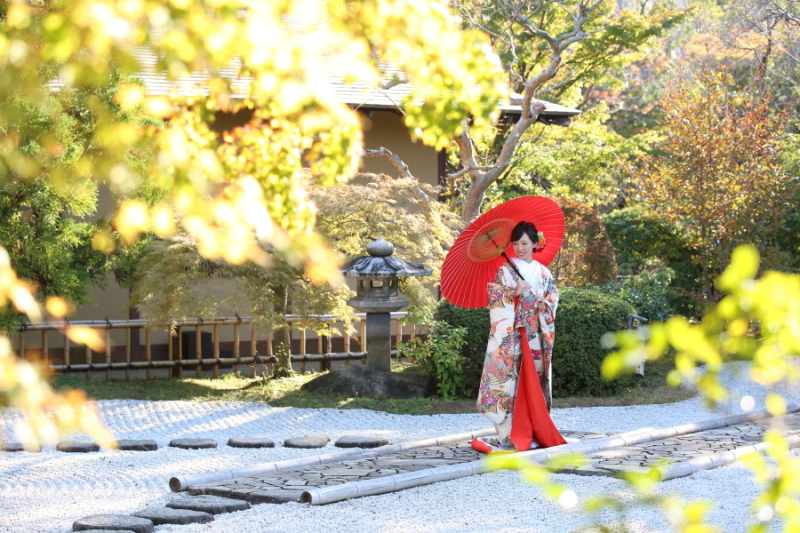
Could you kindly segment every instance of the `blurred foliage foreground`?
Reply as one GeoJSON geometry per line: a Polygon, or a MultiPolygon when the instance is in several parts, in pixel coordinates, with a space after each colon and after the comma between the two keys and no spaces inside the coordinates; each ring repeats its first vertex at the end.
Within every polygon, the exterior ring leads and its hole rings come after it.
{"type": "MultiPolygon", "coordinates": [[[[668,354],[675,357],[675,369],[670,372],[667,380],[674,385],[684,382],[693,383],[711,407],[729,399],[729,393],[718,379],[724,363],[736,360],[750,360],[749,380],[767,387],[784,380],[795,384],[799,378],[795,359],[800,353],[800,275],[768,271],[756,280],[759,269],[759,254],[754,246],[741,246],[735,250],[730,264],[716,282],[725,297],[695,325],[679,316],[643,329],[607,335],[603,341],[606,346],[619,348],[603,364],[603,376],[610,379],[622,374],[631,373],[641,358],[654,362],[668,354]]],[[[613,527],[613,531],[629,531],[624,521],[626,510],[645,505],[658,505],[674,530],[693,533],[719,531],[718,527],[706,522],[706,516],[713,503],[706,501],[684,501],[676,495],[662,496],[656,489],[659,479],[658,470],[652,469],[647,473],[627,473],[620,476],[639,494],[635,500],[612,494],[599,495],[581,502],[576,494],[566,486],[552,481],[551,473],[566,461],[573,463],[588,460],[584,457],[565,454],[544,465],[512,456],[492,456],[488,459],[494,469],[520,469],[525,480],[543,487],[544,492],[566,509],[579,509],[591,516],[604,532],[612,530],[598,523],[605,511],[615,511],[622,521],[613,527]]],[[[770,430],[763,439],[770,445],[765,456],[753,451],[742,459],[753,472],[755,481],[764,489],[752,504],[751,532],[771,531],[782,520],[783,531],[800,531],[800,508],[797,498],[800,487],[800,458],[790,456],[788,443],[778,432],[770,430]]],[[[771,392],[766,399],[766,409],[775,417],[786,413],[786,404],[783,397],[771,392]]]]}

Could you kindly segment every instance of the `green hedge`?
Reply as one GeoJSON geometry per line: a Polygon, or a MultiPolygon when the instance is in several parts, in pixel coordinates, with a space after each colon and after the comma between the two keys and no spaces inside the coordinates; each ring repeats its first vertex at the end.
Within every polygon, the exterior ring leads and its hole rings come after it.
{"type": "MultiPolygon", "coordinates": [[[[556,323],[556,336],[553,358],[553,392],[555,397],[580,396],[608,396],[619,392],[627,385],[629,378],[606,383],[599,374],[603,358],[609,352],[601,347],[600,339],[605,333],[624,329],[627,324],[627,315],[634,312],[633,308],[622,300],[614,296],[587,289],[561,288],[556,323]]],[[[488,340],[490,323],[488,308],[470,309],[459,308],[442,299],[436,313],[436,318],[454,326],[467,328],[466,341],[461,353],[464,358],[464,385],[458,395],[466,398],[477,397],[478,389],[488,340]]]]}
{"type": "Polygon", "coordinates": [[[620,275],[635,275],[647,269],[654,259],[674,272],[669,284],[667,296],[670,307],[678,313],[687,316],[699,316],[702,311],[698,294],[702,291],[702,270],[695,260],[696,251],[691,247],[691,237],[677,222],[671,222],[642,206],[635,206],[613,211],[602,218],[609,236],[614,246],[620,275]]]}
{"type": "Polygon", "coordinates": [[[607,381],[601,377],[600,370],[603,359],[610,352],[601,346],[601,339],[605,333],[621,330],[627,328],[627,315],[634,312],[633,307],[616,296],[604,294],[595,290],[564,287],[560,289],[560,299],[556,319],[556,333],[553,356],[553,397],[592,396],[606,396],[620,393],[630,382],[630,377],[607,381]]]}
{"type": "Polygon", "coordinates": [[[461,352],[464,359],[463,371],[465,376],[462,382],[464,386],[458,395],[465,398],[477,398],[478,390],[484,362],[490,329],[489,312],[487,308],[467,309],[455,306],[443,299],[440,303],[435,315],[436,319],[446,322],[452,326],[466,328],[467,332],[464,338],[465,342],[461,352]]]}

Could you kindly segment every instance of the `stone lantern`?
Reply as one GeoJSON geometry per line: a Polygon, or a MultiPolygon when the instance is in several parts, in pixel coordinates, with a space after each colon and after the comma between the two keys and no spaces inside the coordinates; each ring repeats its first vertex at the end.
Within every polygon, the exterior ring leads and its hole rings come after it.
{"type": "Polygon", "coordinates": [[[357,277],[357,296],[347,301],[356,311],[366,312],[366,337],[367,364],[377,370],[390,371],[391,367],[390,341],[391,337],[390,313],[408,305],[410,301],[398,294],[399,277],[430,275],[433,271],[422,264],[413,263],[393,256],[394,246],[381,237],[365,247],[369,255],[354,258],[343,271],[344,276],[357,277]]]}

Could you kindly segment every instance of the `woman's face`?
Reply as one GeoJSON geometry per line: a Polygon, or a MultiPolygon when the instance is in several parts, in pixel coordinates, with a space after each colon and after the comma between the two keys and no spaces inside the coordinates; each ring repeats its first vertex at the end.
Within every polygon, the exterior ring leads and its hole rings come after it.
{"type": "Polygon", "coordinates": [[[512,243],[514,250],[515,254],[521,259],[527,262],[531,262],[534,245],[533,241],[530,238],[525,232],[520,239],[512,243]]]}

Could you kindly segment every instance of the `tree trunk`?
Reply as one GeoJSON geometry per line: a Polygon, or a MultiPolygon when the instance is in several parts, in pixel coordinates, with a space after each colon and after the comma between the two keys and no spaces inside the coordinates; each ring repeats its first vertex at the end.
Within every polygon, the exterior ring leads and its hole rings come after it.
{"type": "MultiPolygon", "coordinates": [[[[291,343],[290,330],[288,324],[286,325],[275,330],[274,335],[276,343],[276,348],[275,352],[276,360],[274,377],[286,377],[294,374],[291,363],[291,343]]],[[[275,311],[285,316],[288,311],[288,292],[285,286],[280,286],[275,288],[275,311]]]]}

